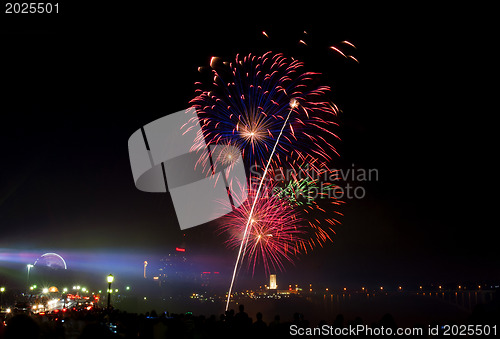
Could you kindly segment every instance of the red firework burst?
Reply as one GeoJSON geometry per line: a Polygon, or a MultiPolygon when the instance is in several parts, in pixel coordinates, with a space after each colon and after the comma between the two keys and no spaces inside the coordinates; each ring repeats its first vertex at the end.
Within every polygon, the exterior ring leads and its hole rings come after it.
{"type": "MultiPolygon", "coordinates": [[[[248,229],[243,258],[254,273],[257,265],[262,262],[267,274],[272,270],[284,270],[284,260],[293,262],[293,257],[299,253],[297,243],[303,240],[302,236],[305,232],[302,225],[303,221],[295,212],[288,202],[281,199],[273,192],[273,187],[267,186],[261,193],[256,203],[248,229]]],[[[236,248],[240,246],[243,239],[244,230],[249,218],[251,208],[255,198],[256,188],[252,187],[249,191],[248,199],[237,209],[223,218],[219,231],[229,235],[226,245],[230,248],[236,248]]]]}

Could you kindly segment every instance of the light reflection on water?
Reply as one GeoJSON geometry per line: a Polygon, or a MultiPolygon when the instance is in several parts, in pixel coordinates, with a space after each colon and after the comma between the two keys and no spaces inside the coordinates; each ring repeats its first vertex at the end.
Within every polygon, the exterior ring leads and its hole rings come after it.
{"type": "MultiPolygon", "coordinates": [[[[364,324],[371,325],[377,322],[387,313],[391,314],[398,326],[428,325],[434,322],[442,324],[463,323],[470,315],[473,308],[478,304],[487,303],[493,299],[493,292],[484,293],[473,291],[448,291],[444,292],[405,292],[333,293],[314,295],[290,296],[289,298],[273,299],[264,298],[258,299],[242,298],[231,303],[230,308],[238,312],[238,306],[244,303],[247,314],[255,320],[257,311],[263,313],[263,320],[269,324],[279,314],[282,322],[291,321],[295,312],[302,313],[311,326],[317,325],[320,320],[325,320],[328,324],[332,324],[337,315],[342,314],[346,323],[360,317],[364,324]]],[[[195,314],[202,314],[208,316],[212,314],[218,315],[223,313],[225,304],[221,301],[213,303],[187,303],[179,301],[178,303],[168,302],[167,309],[172,312],[184,312],[191,311],[195,314]]]]}
{"type": "Polygon", "coordinates": [[[247,300],[242,301],[248,314],[254,317],[257,312],[262,312],[266,321],[272,321],[274,315],[279,314],[283,322],[291,320],[295,312],[302,313],[311,324],[316,324],[321,320],[325,320],[330,324],[341,313],[346,321],[353,321],[356,317],[360,317],[364,324],[371,325],[379,320],[387,313],[392,314],[398,326],[412,326],[418,324],[429,324],[433,322],[444,323],[464,322],[478,303],[484,303],[492,300],[492,295],[478,293],[473,291],[467,292],[450,292],[420,293],[404,292],[348,293],[335,293],[305,297],[276,300],[270,299],[247,300]]]}

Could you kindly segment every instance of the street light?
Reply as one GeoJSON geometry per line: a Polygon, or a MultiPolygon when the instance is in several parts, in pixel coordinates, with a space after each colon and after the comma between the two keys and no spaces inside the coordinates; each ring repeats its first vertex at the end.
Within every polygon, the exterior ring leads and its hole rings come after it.
{"type": "Polygon", "coordinates": [[[107,306],[108,310],[110,309],[111,291],[111,285],[114,280],[114,276],[111,274],[110,273],[107,277],[108,287],[108,295],[107,306]]]}
{"type": "Polygon", "coordinates": [[[2,309],[3,301],[3,294],[5,291],[5,287],[0,287],[0,310],[2,309]]]}
{"type": "Polygon", "coordinates": [[[35,266],[31,264],[27,264],[27,284],[29,287],[29,281],[30,269],[34,267],[35,266]]]}

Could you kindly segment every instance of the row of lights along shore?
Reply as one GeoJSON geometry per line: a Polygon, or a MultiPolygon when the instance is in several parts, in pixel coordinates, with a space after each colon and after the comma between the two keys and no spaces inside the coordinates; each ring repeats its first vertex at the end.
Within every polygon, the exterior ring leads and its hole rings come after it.
{"type": "MultiPolygon", "coordinates": [[[[111,307],[111,296],[112,290],[111,286],[114,280],[114,276],[111,274],[109,274],[106,279],[108,284],[108,288],[107,293],[108,296],[107,301],[107,308],[110,309],[111,307]]],[[[0,307],[2,304],[3,294],[5,293],[6,289],[6,287],[2,286],[0,288],[0,307]]],[[[78,286],[73,286],[74,291],[75,290],[82,290],[82,292],[84,292],[88,291],[86,288],[78,286]]],[[[50,292],[51,291],[47,288],[43,288],[42,293],[46,294],[50,292]]],[[[30,285],[30,290],[32,291],[38,287],[36,285],[32,285],[31,287],[30,285]]],[[[65,288],[64,287],[63,292],[67,292],[68,290],[69,289],[65,288]]],[[[127,287],[128,291],[129,287],[127,287]]]]}

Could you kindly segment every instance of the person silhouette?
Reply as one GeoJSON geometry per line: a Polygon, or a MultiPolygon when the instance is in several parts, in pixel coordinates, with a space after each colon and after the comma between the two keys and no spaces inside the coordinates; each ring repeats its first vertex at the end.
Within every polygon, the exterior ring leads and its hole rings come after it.
{"type": "Polygon", "coordinates": [[[262,319],[263,319],[263,316],[261,312],[258,312],[256,315],[257,320],[252,324],[252,332],[255,336],[259,335],[263,335],[266,333],[267,325],[262,319]]]}
{"type": "Polygon", "coordinates": [[[19,314],[11,318],[7,323],[5,330],[5,338],[7,339],[14,338],[12,339],[25,338],[38,338],[40,334],[40,329],[38,325],[32,318],[27,315],[23,314],[19,314]]]}
{"type": "Polygon", "coordinates": [[[238,330],[246,330],[250,327],[251,323],[251,319],[249,318],[247,313],[244,310],[244,305],[240,303],[239,308],[239,312],[234,316],[234,320],[235,326],[238,330]]]}

